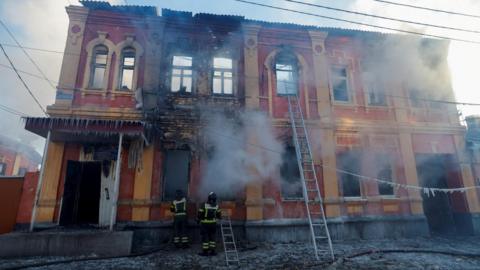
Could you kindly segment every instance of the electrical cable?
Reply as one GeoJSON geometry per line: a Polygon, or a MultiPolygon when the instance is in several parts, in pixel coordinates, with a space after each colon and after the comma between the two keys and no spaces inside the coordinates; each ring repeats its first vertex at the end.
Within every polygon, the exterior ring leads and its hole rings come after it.
{"type": "Polygon", "coordinates": [[[23,52],[30,61],[41,75],[49,84],[55,91],[56,89],[56,88],[50,81],[42,70],[38,65],[32,58],[28,53],[22,46],[18,41],[13,34],[2,20],[0,18],[0,23],[9,35],[14,41],[22,50],[23,52]]]}
{"type": "Polygon", "coordinates": [[[480,41],[469,40],[465,39],[437,35],[422,33],[414,31],[404,30],[396,28],[389,27],[376,25],[368,23],[344,19],[328,16],[302,11],[265,4],[243,0],[234,0],[232,1],[241,2],[247,4],[265,7],[278,10],[287,11],[295,13],[300,14],[317,17],[332,20],[339,21],[348,23],[376,28],[381,29],[393,31],[415,35],[430,37],[439,39],[448,40],[458,41],[467,43],[480,44],[480,41]]]}
{"type": "Polygon", "coordinates": [[[31,96],[42,111],[44,114],[48,116],[47,112],[45,110],[42,106],[39,101],[28,86],[21,76],[18,71],[15,67],[11,59],[10,58],[2,45],[0,45],[0,48],[8,61],[19,79],[22,83],[29,94],[31,96]]]}
{"type": "MultiPolygon", "coordinates": [[[[38,78],[39,79],[45,80],[45,78],[41,76],[28,72],[23,70],[17,69],[18,72],[34,77],[38,78]]],[[[7,65],[3,64],[0,63],[0,67],[1,67],[9,69],[14,70],[12,67],[7,65]]],[[[47,78],[47,80],[53,83],[60,84],[57,82],[47,78]]]]}
{"type": "Polygon", "coordinates": [[[468,29],[452,27],[432,24],[414,21],[402,19],[383,16],[372,14],[355,11],[327,6],[323,5],[316,4],[295,0],[282,0],[284,1],[314,7],[341,12],[358,15],[393,21],[405,23],[414,24],[429,27],[444,29],[458,31],[473,33],[480,33],[480,31],[468,29]]]}
{"type": "Polygon", "coordinates": [[[413,8],[431,11],[436,12],[449,14],[454,15],[464,16],[469,17],[476,18],[480,18],[480,15],[470,14],[463,13],[450,11],[444,10],[436,9],[425,7],[408,4],[400,3],[391,1],[377,0],[372,0],[374,1],[389,4],[400,6],[408,7],[413,8]]]}

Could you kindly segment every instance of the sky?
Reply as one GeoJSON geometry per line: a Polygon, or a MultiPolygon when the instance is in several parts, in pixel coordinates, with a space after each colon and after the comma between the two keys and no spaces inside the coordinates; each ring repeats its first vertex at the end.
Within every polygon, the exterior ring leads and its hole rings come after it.
{"type": "MultiPolygon", "coordinates": [[[[479,44],[451,41],[448,59],[451,72],[452,84],[457,101],[461,102],[480,103],[480,70],[477,66],[480,62],[480,33],[471,33],[414,25],[311,7],[280,0],[250,0],[252,1],[344,19],[419,32],[475,41],[479,44]]],[[[68,18],[64,7],[70,4],[79,5],[77,0],[0,0],[0,18],[7,26],[22,46],[46,49],[60,52],[64,50],[68,24],[68,18]]],[[[380,31],[384,30],[305,15],[256,6],[229,0],[108,0],[112,4],[149,5],[157,7],[160,13],[161,8],[189,11],[194,13],[203,12],[221,14],[240,15],[250,19],[321,26],[380,31]]],[[[480,19],[415,9],[383,3],[373,0],[300,0],[311,3],[400,19],[480,31],[480,19]]],[[[3,66],[9,65],[3,54],[0,52],[0,106],[7,106],[29,116],[43,116],[42,112],[29,95],[13,71],[3,66]]],[[[20,73],[43,107],[54,103],[55,91],[47,81],[38,77],[42,76],[19,48],[4,47],[18,69],[36,75],[34,76],[20,73]]],[[[0,110],[0,124],[2,134],[34,146],[41,153],[44,143],[43,139],[23,129],[23,123],[18,115],[0,110]]],[[[480,1],[476,0],[391,0],[399,3],[417,5],[438,9],[480,15],[480,1]]],[[[29,54],[51,81],[58,81],[62,58],[62,54],[57,53],[28,50],[29,54]]],[[[463,116],[475,114],[480,115],[480,106],[458,106],[463,116]]],[[[13,40],[4,29],[0,27],[0,44],[14,44],[13,40]]]]}

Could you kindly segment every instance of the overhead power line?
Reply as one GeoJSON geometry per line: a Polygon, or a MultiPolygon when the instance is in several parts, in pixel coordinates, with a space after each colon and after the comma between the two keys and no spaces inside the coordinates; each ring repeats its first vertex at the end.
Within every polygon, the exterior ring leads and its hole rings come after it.
{"type": "Polygon", "coordinates": [[[480,18],[480,15],[471,14],[456,12],[444,10],[436,9],[425,7],[408,4],[400,3],[391,1],[377,0],[372,0],[374,1],[389,4],[400,6],[408,7],[413,8],[425,10],[435,12],[450,14],[455,15],[470,17],[475,18],[480,18]]]}
{"type": "Polygon", "coordinates": [[[389,27],[382,26],[350,20],[344,19],[328,16],[302,11],[265,4],[243,0],[232,0],[235,1],[240,2],[252,5],[260,6],[280,10],[287,11],[295,13],[300,14],[317,17],[327,19],[365,26],[381,29],[399,32],[409,34],[422,36],[435,38],[440,39],[450,40],[463,42],[476,44],[480,44],[480,41],[469,40],[438,35],[429,34],[413,31],[405,30],[389,27]]]}
{"type": "Polygon", "coordinates": [[[35,67],[41,75],[49,84],[54,90],[56,90],[56,86],[53,85],[42,70],[38,65],[32,58],[28,53],[22,46],[18,41],[13,34],[2,20],[0,18],[0,23],[9,35],[14,41],[22,50],[23,52],[30,61],[35,67]]]}
{"type": "Polygon", "coordinates": [[[10,58],[2,45],[0,45],[0,48],[8,61],[19,79],[22,83],[29,94],[34,100],[45,115],[47,115],[47,113],[31,90],[21,76],[10,58]]]}
{"type": "Polygon", "coordinates": [[[461,28],[450,27],[448,26],[438,25],[420,22],[389,17],[360,12],[326,6],[317,4],[309,3],[301,1],[293,0],[282,0],[284,1],[304,5],[321,8],[329,10],[337,11],[342,12],[358,15],[366,16],[381,19],[400,22],[405,23],[414,24],[424,26],[437,28],[444,29],[459,31],[473,33],[480,33],[480,31],[461,28]]]}
{"type": "Polygon", "coordinates": [[[28,116],[28,115],[24,113],[7,106],[3,105],[0,104],[0,110],[2,110],[9,113],[22,117],[28,116]]]}
{"type": "MultiPolygon", "coordinates": [[[[34,77],[44,80],[45,80],[45,78],[41,76],[28,72],[23,70],[17,69],[18,72],[34,77]]],[[[11,66],[3,64],[0,63],[0,67],[6,68],[9,69],[14,70],[11,66]]],[[[47,78],[46,80],[48,80],[50,82],[58,84],[59,83],[55,81],[47,78]]]]}

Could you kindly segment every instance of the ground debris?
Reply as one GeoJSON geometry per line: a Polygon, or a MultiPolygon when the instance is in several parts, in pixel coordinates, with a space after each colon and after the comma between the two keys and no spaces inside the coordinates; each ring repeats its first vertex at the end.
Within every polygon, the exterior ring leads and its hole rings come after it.
{"type": "MultiPolygon", "coordinates": [[[[436,270],[453,269],[480,269],[480,257],[464,256],[459,256],[458,253],[480,254],[480,248],[478,244],[480,237],[476,237],[395,239],[334,241],[334,248],[337,258],[332,263],[327,253],[318,262],[313,255],[313,248],[307,243],[288,243],[278,244],[239,242],[239,249],[240,265],[227,267],[223,251],[213,257],[203,257],[196,255],[200,250],[199,245],[188,249],[177,250],[168,246],[152,253],[141,256],[99,260],[73,262],[69,263],[28,268],[30,270],[43,270],[50,269],[54,270],[69,269],[96,270],[118,269],[123,270],[192,269],[196,270],[211,269],[223,270],[230,269],[262,270],[305,269],[320,269],[337,270],[358,269],[362,270],[371,269],[387,269],[391,270],[410,269],[436,270]],[[381,250],[438,250],[455,252],[457,255],[423,253],[419,252],[394,252],[382,253],[381,250]]],[[[33,258],[10,259],[0,259],[0,269],[5,269],[38,263],[72,259],[71,257],[31,257],[33,258]]]]}

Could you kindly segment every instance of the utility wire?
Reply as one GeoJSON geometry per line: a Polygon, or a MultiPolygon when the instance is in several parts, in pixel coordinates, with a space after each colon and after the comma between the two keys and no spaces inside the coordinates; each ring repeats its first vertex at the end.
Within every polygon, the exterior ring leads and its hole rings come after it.
{"type": "Polygon", "coordinates": [[[243,0],[232,0],[235,1],[240,2],[252,5],[260,6],[278,10],[287,11],[295,13],[300,14],[317,17],[327,19],[365,26],[381,29],[393,31],[415,35],[430,37],[440,39],[457,41],[476,44],[480,44],[480,41],[469,40],[444,36],[429,34],[413,31],[405,30],[383,26],[376,25],[357,21],[350,20],[327,16],[314,13],[306,12],[293,9],[286,8],[265,4],[243,0]]]}
{"type": "Polygon", "coordinates": [[[2,20],[0,18],[0,23],[9,35],[14,41],[22,50],[23,52],[30,61],[35,67],[41,75],[49,84],[54,90],[56,90],[56,86],[53,85],[42,70],[18,41],[13,34],[2,20]]]}
{"type": "Polygon", "coordinates": [[[3,105],[0,104],[0,110],[2,110],[15,115],[22,117],[28,116],[28,115],[22,112],[16,110],[10,107],[3,105]]]}
{"type": "Polygon", "coordinates": [[[327,6],[300,1],[294,0],[283,0],[283,1],[305,5],[315,7],[342,12],[358,15],[366,16],[370,17],[399,22],[419,25],[424,26],[437,28],[444,29],[459,31],[473,33],[480,33],[480,31],[461,28],[450,27],[448,26],[438,25],[426,23],[407,20],[402,19],[383,16],[360,12],[343,9],[327,6]]]}
{"type": "MultiPolygon", "coordinates": [[[[23,70],[17,69],[18,72],[34,77],[44,80],[45,80],[45,78],[41,76],[28,72],[23,70]]],[[[3,64],[0,63],[0,67],[6,68],[9,69],[14,70],[11,66],[3,64]]],[[[48,81],[53,83],[60,84],[57,82],[47,78],[48,81]]]]}
{"type": "Polygon", "coordinates": [[[40,103],[21,76],[18,71],[15,67],[11,59],[10,58],[2,45],[0,45],[0,48],[8,61],[16,74],[30,95],[34,100],[45,115],[47,115],[46,111],[45,110],[40,103]]]}
{"type": "Polygon", "coordinates": [[[470,14],[463,13],[450,11],[444,10],[436,9],[425,7],[408,4],[400,3],[391,1],[377,0],[372,0],[374,1],[389,4],[400,6],[408,7],[413,8],[431,11],[436,12],[449,14],[463,16],[475,18],[480,18],[480,15],[470,14]]]}

